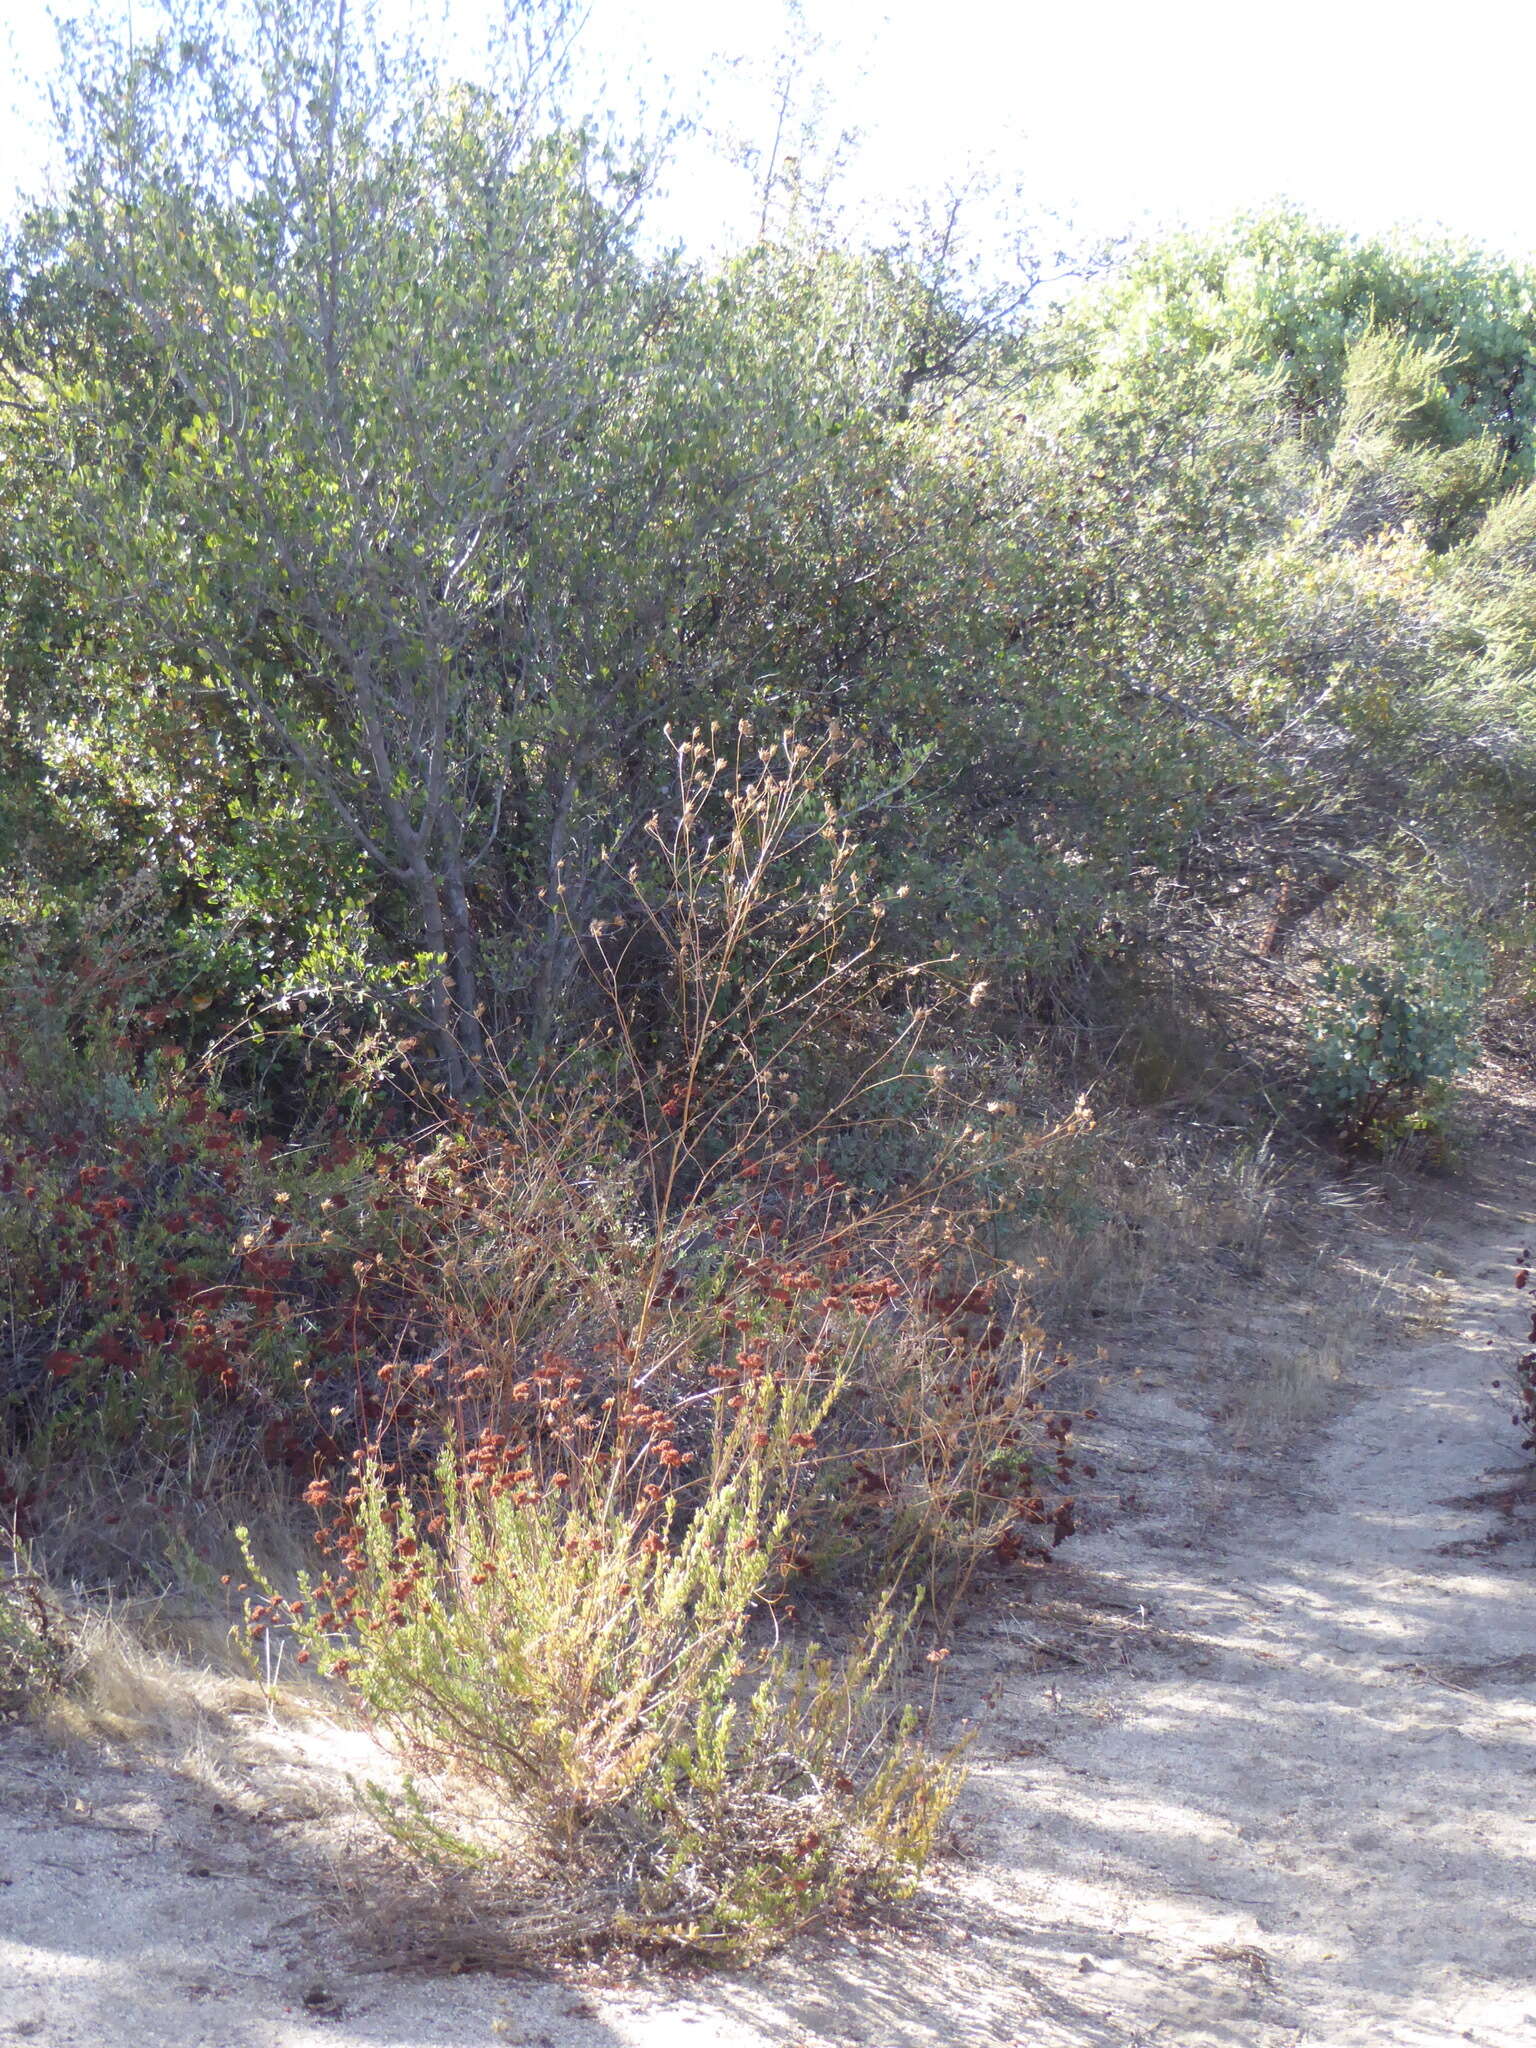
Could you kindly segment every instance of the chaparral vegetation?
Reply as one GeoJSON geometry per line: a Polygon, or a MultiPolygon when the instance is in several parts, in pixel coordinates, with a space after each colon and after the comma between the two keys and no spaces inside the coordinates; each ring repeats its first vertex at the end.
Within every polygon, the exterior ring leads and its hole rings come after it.
{"type": "Polygon", "coordinates": [[[429,1915],[468,1894],[541,1938],[751,1952],[862,1897],[910,1888],[943,1831],[964,1758],[926,1724],[919,1683],[958,1605],[1071,1535],[1080,1457],[1057,1366],[1088,1316],[1127,1315],[1167,1269],[1253,1234],[1278,1147],[1440,1158],[1487,1004],[1529,994],[1525,934],[1536,841],[1536,273],[1449,243],[1359,240],[1289,211],[1107,254],[1006,241],[981,199],[939,198],[884,234],[848,224],[798,156],[762,154],[751,232],[709,258],[667,245],[652,208],[666,148],[577,96],[564,0],[519,0],[479,77],[336,0],[173,0],[134,40],[87,13],[64,41],[56,189],[10,222],[0,307],[0,1165],[0,1697],[69,1680],[53,1588],[223,1597],[254,1667],[304,1663],[396,1750],[406,1777],[367,1796],[429,1915]]]}

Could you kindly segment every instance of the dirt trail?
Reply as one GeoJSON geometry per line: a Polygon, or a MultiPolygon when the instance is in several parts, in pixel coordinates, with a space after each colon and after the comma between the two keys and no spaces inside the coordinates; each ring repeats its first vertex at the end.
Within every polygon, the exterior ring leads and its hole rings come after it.
{"type": "MultiPolygon", "coordinates": [[[[0,1738],[0,2042],[90,2048],[449,2048],[510,2040],[538,2048],[757,2048],[767,2044],[1051,2048],[1536,2048],[1536,1545],[1499,1499],[1526,1476],[1495,1380],[1523,1330],[1509,1278],[1536,1196],[1528,1147],[1430,1203],[1417,1256],[1443,1273],[1441,1326],[1352,1359],[1328,1425],[1301,1450],[1244,1453],[1215,1430],[1178,1364],[1118,1393],[1097,1479],[1106,1510],[1037,1599],[995,1608],[958,1641],[945,1673],[953,1698],[988,1701],[967,1800],[962,1855],[913,1909],[854,1935],[802,1944],[757,1973],[696,1979],[426,1979],[362,1972],[316,1916],[313,1868],[281,1845],[303,1822],[303,1797],[215,1813],[206,1791],[150,1765],[66,1762],[31,1735],[0,1738]]],[[[1381,1236],[1384,1264],[1406,1250],[1381,1236]]]]}

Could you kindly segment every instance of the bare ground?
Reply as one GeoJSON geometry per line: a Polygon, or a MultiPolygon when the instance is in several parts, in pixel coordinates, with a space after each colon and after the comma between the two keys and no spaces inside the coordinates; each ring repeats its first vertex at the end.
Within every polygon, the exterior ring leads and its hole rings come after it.
{"type": "Polygon", "coordinates": [[[334,1794],[360,1738],[273,1721],[233,1703],[174,1761],[96,1740],[65,1749],[29,1729],[0,1733],[0,2042],[78,2048],[449,2048],[506,2041],[542,2048],[760,2048],[765,2044],[1036,2048],[1536,2048],[1536,1504],[1497,1380],[1524,1332],[1511,1270],[1536,1221],[1536,1137],[1528,1135],[1402,1208],[1368,1201],[1347,1220],[1349,1257],[1394,1281],[1375,1317],[1355,1311],[1282,1298],[1268,1280],[1215,1283],[1106,1365],[1090,1524],[1060,1566],[984,1603],[944,1666],[946,1710],[980,1722],[956,1856],[911,1908],[848,1934],[805,1941],[753,1973],[616,1978],[612,1968],[524,1978],[425,1975],[381,1968],[331,1924],[323,1857],[353,1854],[334,1794]]]}

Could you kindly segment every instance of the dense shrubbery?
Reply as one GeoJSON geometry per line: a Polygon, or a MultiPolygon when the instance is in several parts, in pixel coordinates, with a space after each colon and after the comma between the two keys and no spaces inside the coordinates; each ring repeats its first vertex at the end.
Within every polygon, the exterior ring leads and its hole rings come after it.
{"type": "Polygon", "coordinates": [[[1001,1125],[984,1146],[952,1088],[920,1062],[921,1010],[893,1030],[869,940],[881,906],[866,901],[816,755],[789,739],[728,763],[701,741],[674,750],[679,817],[645,877],[633,870],[619,930],[650,933],[660,993],[598,959],[607,1026],[546,1070],[489,1089],[472,1108],[420,1097],[410,1130],[388,1137],[377,1109],[338,1127],[339,1069],[306,1128],[266,1136],[216,1085],[232,1056],[178,1051],[152,962],[108,932],[21,959],[5,994],[7,1106],[0,1198],[9,1279],[6,1359],[12,1508],[65,1558],[61,1529],[91,1500],[118,1579],[202,1560],[210,1578],[235,1516],[284,1472],[317,1511],[330,1568],[294,1605],[270,1590],[254,1632],[289,1631],[433,1777],[429,1796],[379,1811],[413,1856],[533,1888],[549,1939],[609,1934],[749,1951],[860,1892],[910,1884],[954,1795],[953,1762],[929,1755],[888,1692],[915,1598],[951,1603],[980,1565],[1040,1556],[1071,1527],[1069,1421],[1044,1405],[1049,1362],[1016,1273],[981,1248],[1004,1155],[1020,1174],[1050,1135],[1001,1125]],[[763,1618],[838,1583],[876,1612],[861,1648],[767,1654],[763,1618]],[[831,1139],[869,1158],[894,1145],[907,1162],[883,1193],[849,1184],[827,1162],[831,1139]]]}
{"type": "MultiPolygon", "coordinates": [[[[319,1131],[279,1141],[233,1110],[170,1036],[167,1006],[144,1002],[146,967],[129,938],[100,929],[51,959],[42,947],[14,955],[0,995],[0,1264],[0,1391],[8,1440],[25,1449],[31,1489],[61,1482],[83,1460],[172,1472],[196,1495],[208,1474],[275,1465],[307,1477],[315,1455],[336,1455],[335,1428],[322,1419],[338,1402],[353,1410],[358,1362],[376,1347],[384,1327],[366,1284],[381,1241],[377,1219],[388,1176],[329,1116],[319,1131]]],[[[23,1501],[35,1514],[61,1505],[23,1501]]]]}
{"type": "Polygon", "coordinates": [[[791,743],[724,782],[710,749],[689,743],[676,754],[686,819],[657,858],[671,876],[663,905],[632,885],[631,925],[653,920],[666,997],[663,1059],[617,970],[604,977],[608,1031],[520,1089],[508,1083],[472,1112],[423,1104],[408,1138],[338,1122],[339,1074],[313,1129],[266,1136],[217,1089],[213,1058],[195,1066],[167,1038],[167,1005],[142,1001],[153,975],[138,933],[18,958],[4,996],[5,1113],[0,1171],[9,1434],[38,1475],[63,1475],[81,1457],[178,1473],[182,1489],[237,1483],[243,1459],[321,1478],[361,1444],[413,1442],[419,1470],[467,1425],[526,1444],[552,1413],[547,1359],[562,1358],[590,1418],[608,1416],[622,1385],[643,1382],[656,1423],[676,1402],[683,1448],[651,1478],[687,1496],[705,1398],[786,1381],[818,1389],[831,1475],[801,1477],[796,1546],[821,1566],[861,1548],[877,1561],[918,1548],[930,1583],[1020,1548],[1016,1525],[1044,1522],[1054,1453],[1035,1465],[1041,1341],[1005,1271],[979,1264],[974,1225],[997,1207],[1000,1160],[1024,1174],[1043,1137],[1000,1121],[988,1140],[920,1059],[919,1012],[902,1042],[880,1026],[867,933],[880,919],[863,900],[807,750],[791,743]],[[869,1158],[896,1145],[908,1169],[882,1196],[840,1180],[826,1154],[837,1143],[869,1158]],[[807,832],[833,840],[812,914],[800,894],[807,832]],[[880,1056],[855,1057],[861,1013],[880,1056]],[[820,1066],[818,1106],[801,1095],[820,1066]],[[824,1057],[841,1037],[842,1077],[824,1057]],[[717,804],[733,829],[710,831],[717,804]]]}
{"type": "Polygon", "coordinates": [[[1470,929],[1510,930],[1529,889],[1535,747],[1529,278],[1460,249],[1362,244],[1287,215],[1140,251],[1054,316],[957,268],[953,231],[883,249],[835,240],[812,211],[711,265],[657,252],[644,227],[648,156],[565,112],[538,33],[500,83],[473,88],[293,0],[249,0],[218,28],[187,6],[164,36],[75,38],[63,196],[13,233],[0,326],[0,1081],[0,1478],[8,1511],[58,1561],[89,1512],[117,1577],[165,1570],[170,1506],[181,1566],[210,1569],[257,1484],[310,1494],[328,1554],[301,1603],[271,1584],[256,1625],[303,1641],[430,1769],[432,1788],[385,1816],[418,1855],[508,1854],[545,1892],[564,1854],[570,1921],[749,1949],[863,1883],[902,1883],[933,1838],[954,1773],[920,1751],[883,1690],[918,1589],[937,1602],[1071,1531],[1069,1422],[1046,1407],[1042,1302],[1130,1300],[1192,1214],[1179,1140],[1161,1181],[1105,1142],[1078,1087],[1169,1103],[1202,1086],[1314,1106],[1352,1144],[1433,1120],[1474,1049],[1483,974],[1470,929]],[[762,1621],[836,1579],[875,1603],[874,1631],[845,1656],[763,1656],[762,1621]],[[1243,1042],[1232,982],[1285,954],[1287,1070],[1243,1042]]]}

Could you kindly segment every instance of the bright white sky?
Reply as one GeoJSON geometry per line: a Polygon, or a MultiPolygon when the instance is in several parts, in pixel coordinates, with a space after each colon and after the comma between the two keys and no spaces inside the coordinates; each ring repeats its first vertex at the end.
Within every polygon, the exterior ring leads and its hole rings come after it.
{"type": "MultiPolygon", "coordinates": [[[[854,188],[864,196],[937,188],[982,159],[1022,184],[1031,201],[1098,235],[1175,219],[1204,223],[1285,196],[1350,229],[1433,224],[1514,255],[1536,254],[1536,206],[1528,112],[1536,62],[1536,8],[1527,0],[1488,0],[1467,10],[1419,8],[1404,0],[1040,0],[803,0],[809,29],[826,41],[821,56],[833,125],[864,132],[854,188]]],[[[670,77],[684,102],[711,101],[730,127],[764,141],[772,124],[767,65],[786,33],[779,0],[592,0],[587,44],[613,72],[670,77]]],[[[14,58],[11,91],[0,90],[0,202],[32,177],[41,155],[35,80],[50,47],[44,0],[0,0],[14,58]]],[[[671,202],[679,232],[702,243],[743,203],[728,179],[697,155],[683,159],[671,202]]],[[[466,27],[484,0],[445,0],[466,27]]]]}

